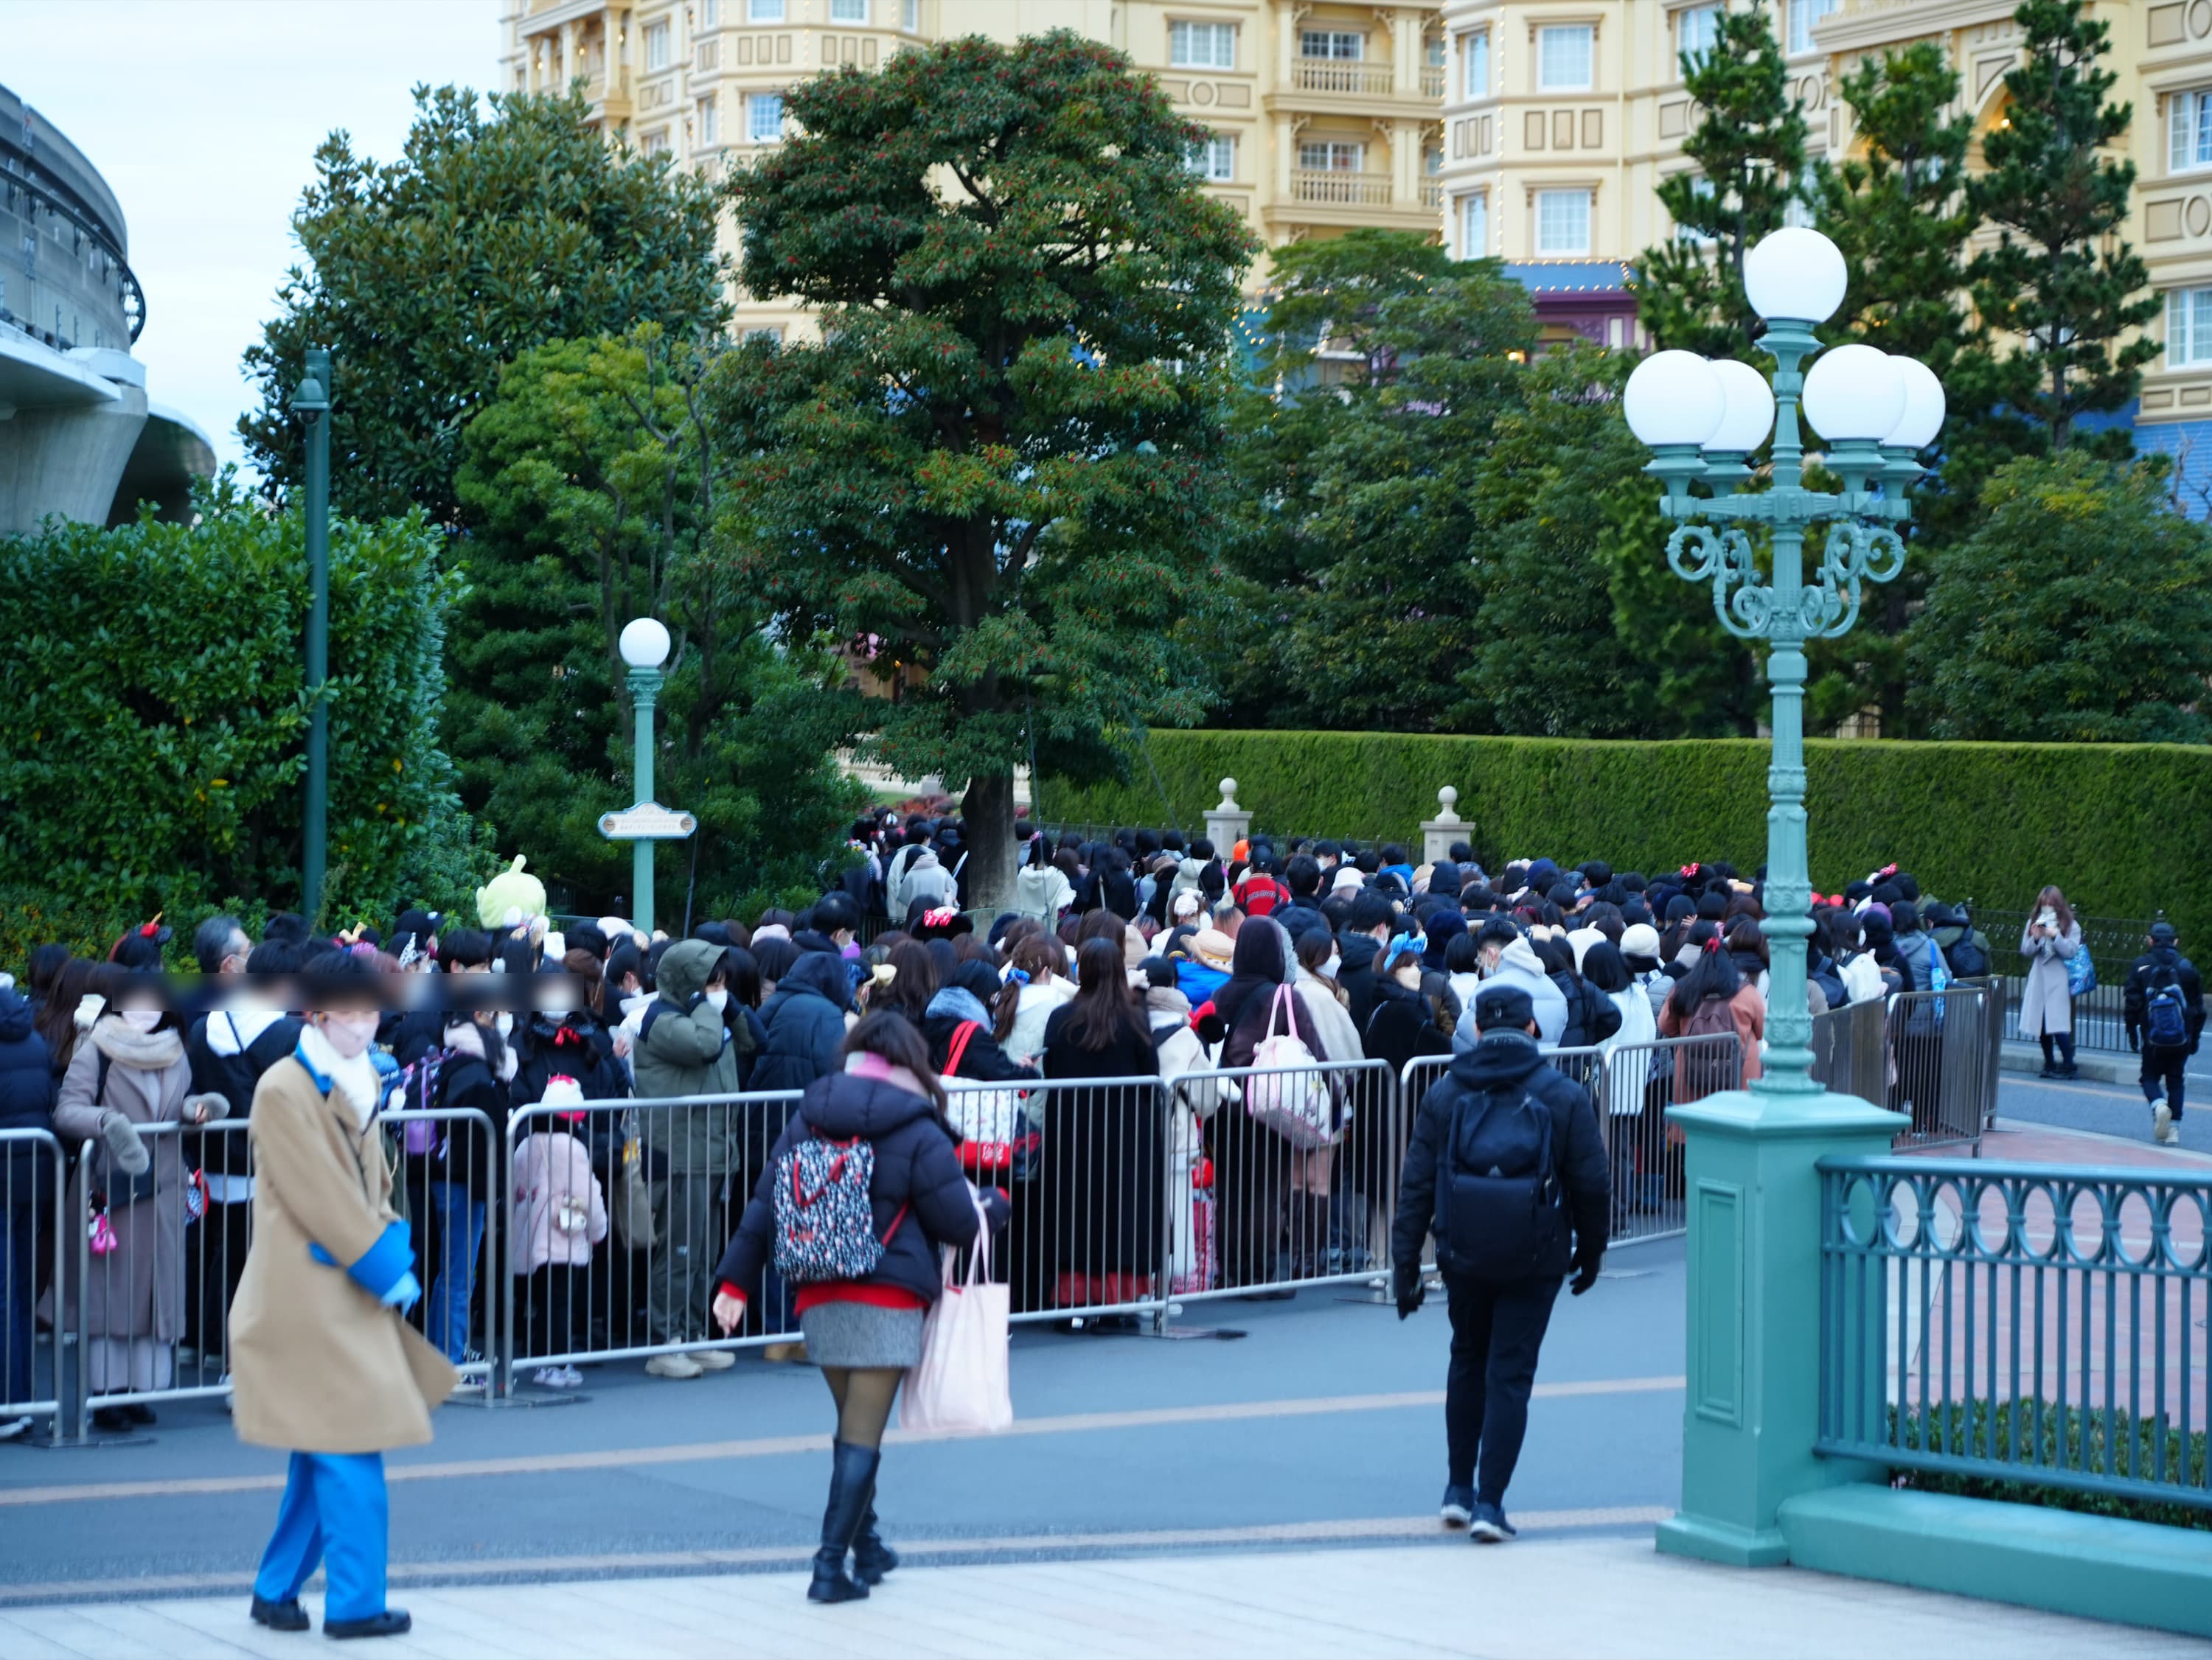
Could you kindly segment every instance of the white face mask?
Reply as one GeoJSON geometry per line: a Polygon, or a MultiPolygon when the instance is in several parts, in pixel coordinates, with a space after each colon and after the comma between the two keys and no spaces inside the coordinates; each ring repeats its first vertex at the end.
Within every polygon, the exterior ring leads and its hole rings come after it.
{"type": "Polygon", "coordinates": [[[162,1011],[159,1009],[133,1009],[118,1010],[120,1020],[139,1033],[150,1033],[158,1024],[162,1017],[162,1011]]]}
{"type": "Polygon", "coordinates": [[[343,1058],[353,1059],[363,1055],[374,1042],[380,1021],[377,1015],[370,1014],[358,1016],[326,1015],[320,1023],[323,1034],[334,1051],[343,1058]]]}
{"type": "Polygon", "coordinates": [[[704,1000],[719,1014],[726,1009],[729,995],[726,988],[709,988],[704,993],[704,1000]]]}
{"type": "Polygon", "coordinates": [[[1334,979],[1340,971],[1341,964],[1340,954],[1334,954],[1324,964],[1321,971],[1323,978],[1334,979]]]}
{"type": "Polygon", "coordinates": [[[512,1014],[502,1010],[496,1015],[495,1027],[501,1038],[505,1038],[511,1034],[514,1021],[512,1014]]]}

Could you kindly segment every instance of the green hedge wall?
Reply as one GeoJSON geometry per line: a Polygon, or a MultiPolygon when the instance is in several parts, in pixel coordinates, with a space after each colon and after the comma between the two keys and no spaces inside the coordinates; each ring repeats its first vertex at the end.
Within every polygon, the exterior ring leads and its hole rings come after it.
{"type": "MultiPolygon", "coordinates": [[[[1572,862],[1595,857],[1649,873],[1698,858],[1729,859],[1747,870],[1765,860],[1766,742],[1759,739],[1646,742],[1328,732],[1156,730],[1127,785],[1045,779],[1041,805],[1044,821],[1194,827],[1218,798],[1218,780],[1233,776],[1257,830],[1416,839],[1419,821],[1435,815],[1437,788],[1452,785],[1485,867],[1545,853],[1572,862]]],[[[2212,955],[2212,747],[1814,741],[1808,746],[1809,840],[1815,886],[1830,892],[1894,859],[1942,898],[2025,909],[2043,883],[2056,881],[2083,914],[2138,919],[2162,908],[2203,955],[2212,955]]]]}

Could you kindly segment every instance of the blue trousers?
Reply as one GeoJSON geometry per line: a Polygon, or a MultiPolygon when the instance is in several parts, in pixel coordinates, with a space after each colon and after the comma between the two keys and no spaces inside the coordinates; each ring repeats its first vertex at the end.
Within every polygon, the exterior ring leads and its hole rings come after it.
{"type": "Polygon", "coordinates": [[[472,1199],[465,1184],[432,1182],[428,1189],[431,1203],[438,1213],[441,1237],[436,1275],[430,1283],[426,1334],[428,1340],[454,1364],[463,1362],[471,1331],[470,1314],[475,1270],[486,1227],[485,1202],[472,1199]]]}
{"type": "Polygon", "coordinates": [[[255,1582],[255,1595],[278,1603],[293,1599],[325,1556],[328,1565],[325,1621],[370,1618],[386,1609],[389,1506],[380,1453],[341,1455],[294,1452],[273,1535],[264,1553],[255,1582]]]}

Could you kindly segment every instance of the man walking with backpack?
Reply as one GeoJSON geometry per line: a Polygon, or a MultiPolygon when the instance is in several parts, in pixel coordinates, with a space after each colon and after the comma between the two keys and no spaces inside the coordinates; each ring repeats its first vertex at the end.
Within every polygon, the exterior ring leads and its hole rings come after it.
{"type": "Polygon", "coordinates": [[[2162,920],[2153,924],[2146,942],[2149,948],[2133,965],[2124,989],[2124,1022],[2130,1045],[2141,1052],[2140,1084],[2154,1113],[2154,1140],[2162,1145],[2178,1145],[2183,1111],[2186,1059],[2197,1051],[2205,1020],[2201,978],[2193,965],[2177,948],[2177,933],[2172,924],[2162,920]]]}
{"type": "Polygon", "coordinates": [[[1441,1512],[1448,1526],[1468,1526],[1477,1542],[1499,1542],[1516,1536],[1502,1506],[1521,1449],[1540,1349],[1562,1278],[1572,1268],[1571,1292],[1578,1297],[1595,1282],[1607,1239],[1610,1174],[1604,1140],[1589,1092],[1549,1064],[1540,1050],[1533,999],[1520,987],[1491,984],[1477,992],[1474,1012],[1478,1040],[1455,1056],[1449,1072],[1425,1093],[1405,1159],[1393,1239],[1395,1299],[1401,1319],[1419,1310],[1425,1294],[1419,1270],[1424,1239],[1433,1234],[1453,1331],[1446,1399],[1448,1476],[1441,1512]]]}

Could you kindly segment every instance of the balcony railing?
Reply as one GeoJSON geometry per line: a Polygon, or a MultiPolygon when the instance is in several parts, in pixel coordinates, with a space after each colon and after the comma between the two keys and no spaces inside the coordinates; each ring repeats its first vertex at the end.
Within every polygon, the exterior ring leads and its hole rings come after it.
{"type": "Polygon", "coordinates": [[[1394,88],[1394,71],[1391,64],[1322,59],[1298,59],[1292,68],[1292,85],[1296,90],[1316,93],[1368,96],[1389,95],[1394,88]]]}
{"type": "Polygon", "coordinates": [[[1445,70],[1440,66],[1425,66],[1421,70],[1420,88],[1423,94],[1429,97],[1441,97],[1444,90],[1445,70]]]}
{"type": "Polygon", "coordinates": [[[1391,177],[1386,173],[1308,169],[1297,169],[1291,174],[1291,194],[1294,200],[1312,203],[1359,206],[1389,204],[1392,200],[1391,177]]]}
{"type": "Polygon", "coordinates": [[[1419,185],[1419,197],[1422,207],[1431,209],[1441,209],[1443,203],[1443,187],[1440,181],[1424,179],[1419,185]]]}

